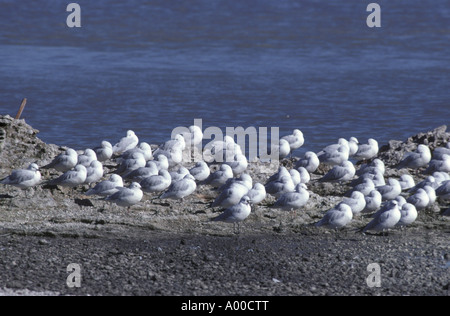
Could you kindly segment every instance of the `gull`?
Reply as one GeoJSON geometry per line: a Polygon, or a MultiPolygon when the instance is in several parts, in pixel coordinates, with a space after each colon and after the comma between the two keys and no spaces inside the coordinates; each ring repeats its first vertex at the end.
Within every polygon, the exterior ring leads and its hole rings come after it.
{"type": "Polygon", "coordinates": [[[381,172],[377,171],[375,172],[377,173],[365,173],[359,176],[360,177],[352,181],[350,185],[353,186],[355,186],[364,182],[365,179],[371,179],[376,187],[378,186],[382,186],[386,184],[384,176],[381,172]]]}
{"type": "Polygon", "coordinates": [[[22,189],[26,189],[35,186],[40,183],[41,179],[41,174],[39,171],[39,166],[35,163],[31,163],[27,169],[23,169],[13,170],[11,174],[5,178],[0,181],[0,183],[6,185],[10,185],[22,189]]]}
{"type": "Polygon", "coordinates": [[[349,146],[349,156],[351,157],[355,155],[358,150],[359,141],[358,140],[356,137],[351,137],[348,142],[349,146]]]}
{"type": "Polygon", "coordinates": [[[373,218],[375,218],[379,216],[384,212],[392,208],[394,204],[394,202],[397,204],[399,209],[401,209],[403,205],[407,203],[405,198],[402,196],[397,196],[394,200],[386,201],[378,211],[372,215],[370,216],[373,218]]]}
{"type": "Polygon", "coordinates": [[[256,205],[262,202],[266,197],[266,191],[264,185],[263,185],[260,183],[255,183],[252,189],[247,192],[249,193],[245,194],[250,198],[252,204],[255,205],[256,205]]]}
{"type": "Polygon", "coordinates": [[[383,161],[377,158],[370,162],[372,163],[362,165],[358,171],[355,174],[359,176],[366,173],[377,174],[375,173],[380,173],[384,175],[386,169],[385,165],[383,161]]]}
{"type": "Polygon", "coordinates": [[[177,165],[182,163],[183,159],[183,152],[182,147],[178,147],[174,146],[173,148],[168,150],[164,150],[160,148],[155,151],[154,155],[157,159],[162,156],[165,156],[167,159],[169,167],[173,167],[177,165]]]}
{"type": "Polygon", "coordinates": [[[91,162],[97,160],[97,156],[94,150],[93,150],[89,148],[85,150],[83,154],[78,155],[78,159],[77,163],[78,165],[82,165],[87,168],[88,167],[90,166],[91,162]]]}
{"type": "Polygon", "coordinates": [[[397,196],[401,194],[402,190],[401,186],[398,180],[393,178],[388,179],[388,184],[381,186],[376,187],[377,190],[381,193],[383,200],[383,201],[388,200],[392,200],[396,198],[397,196]]]}
{"type": "Polygon", "coordinates": [[[295,129],[292,134],[282,137],[280,141],[282,140],[286,140],[289,144],[290,148],[290,153],[304,145],[304,136],[302,132],[298,129],[295,129]]]}
{"type": "Polygon", "coordinates": [[[300,167],[304,167],[309,173],[314,173],[320,165],[320,161],[318,157],[314,152],[309,151],[304,154],[304,157],[299,160],[294,168],[299,169],[300,167]]]}
{"type": "Polygon", "coordinates": [[[351,207],[346,204],[341,203],[336,206],[328,211],[320,221],[315,224],[316,227],[324,227],[337,230],[343,228],[351,222],[353,218],[353,213],[351,207]]]}
{"type": "Polygon", "coordinates": [[[207,184],[211,185],[213,187],[220,187],[224,185],[227,181],[229,179],[233,178],[233,172],[230,166],[226,164],[222,164],[219,170],[211,174],[208,178],[204,183],[207,184]]]}
{"type": "Polygon", "coordinates": [[[382,202],[382,198],[381,193],[376,190],[374,190],[369,193],[369,195],[365,196],[366,205],[362,212],[363,213],[369,213],[377,211],[381,206],[382,202]]]}
{"type": "Polygon", "coordinates": [[[253,180],[250,175],[249,175],[245,173],[238,178],[232,178],[228,179],[226,183],[218,189],[220,190],[218,191],[222,191],[228,188],[232,185],[236,183],[242,184],[243,185],[249,190],[252,188],[253,184],[253,180]]]}
{"type": "Polygon", "coordinates": [[[269,183],[265,185],[266,192],[269,194],[273,195],[278,198],[282,195],[286,193],[292,192],[295,190],[295,186],[290,175],[288,176],[282,176],[280,180],[276,180],[269,183]]]}
{"type": "Polygon", "coordinates": [[[445,172],[435,172],[431,175],[435,178],[436,183],[435,185],[436,187],[432,186],[435,188],[436,188],[442,184],[444,182],[448,180],[450,180],[450,174],[445,172]]]}
{"type": "Polygon", "coordinates": [[[234,155],[232,160],[228,160],[223,163],[226,164],[230,166],[232,170],[234,176],[237,176],[241,174],[247,169],[248,165],[248,161],[245,155],[239,154],[235,154],[237,155],[234,155]]]}
{"type": "Polygon", "coordinates": [[[190,174],[197,180],[195,181],[205,181],[210,175],[211,174],[209,166],[203,161],[198,161],[195,166],[189,170],[190,174]]]}
{"type": "Polygon", "coordinates": [[[145,166],[146,167],[141,167],[128,173],[124,176],[125,179],[130,180],[134,182],[140,182],[144,179],[154,175],[158,175],[159,170],[158,169],[157,164],[153,161],[148,161],[145,166]]]}
{"type": "Polygon", "coordinates": [[[436,189],[436,195],[441,199],[445,201],[450,201],[450,180],[448,180],[444,182],[436,189]]]}
{"type": "Polygon", "coordinates": [[[427,166],[431,160],[431,154],[430,150],[427,145],[420,144],[418,147],[416,152],[409,152],[405,154],[400,162],[397,166],[397,169],[408,168],[415,169],[427,166]]]}
{"type": "Polygon", "coordinates": [[[285,166],[281,166],[276,173],[269,177],[269,178],[266,183],[266,185],[271,182],[275,181],[279,181],[282,177],[291,177],[291,175],[285,166]]]}
{"type": "Polygon", "coordinates": [[[161,192],[167,189],[171,184],[171,177],[168,171],[166,170],[160,170],[158,174],[144,179],[140,183],[141,186],[143,191],[148,193],[161,192]]]}
{"type": "Polygon", "coordinates": [[[400,211],[401,215],[401,217],[399,221],[396,225],[396,227],[402,227],[400,228],[407,226],[411,224],[417,219],[418,215],[418,214],[417,210],[415,206],[409,203],[405,203],[402,207],[400,211]]]}
{"type": "Polygon", "coordinates": [[[363,144],[358,146],[358,149],[354,156],[355,159],[360,160],[368,160],[373,158],[378,154],[379,148],[378,142],[374,139],[370,138],[367,144],[363,144]]]}
{"type": "Polygon", "coordinates": [[[250,215],[251,211],[251,207],[250,205],[251,201],[248,196],[244,196],[238,204],[230,207],[226,209],[223,213],[216,217],[210,220],[213,221],[220,221],[228,223],[233,223],[234,227],[237,223],[238,230],[234,229],[235,233],[240,233],[240,223],[246,219],[250,215]]]}
{"type": "Polygon", "coordinates": [[[408,174],[405,174],[401,176],[399,182],[403,191],[409,190],[415,186],[415,182],[413,177],[412,176],[408,174]]]}
{"type": "Polygon", "coordinates": [[[442,172],[449,173],[450,171],[450,155],[445,154],[443,154],[440,160],[434,159],[430,161],[429,166],[424,173],[431,174],[435,172],[442,172]]]}
{"type": "Polygon", "coordinates": [[[430,186],[425,186],[424,189],[426,192],[428,196],[430,201],[429,202],[428,206],[429,206],[433,205],[436,201],[437,199],[436,190],[430,186]]]}
{"type": "Polygon", "coordinates": [[[349,158],[349,151],[350,151],[347,139],[340,138],[337,144],[333,144],[326,147],[321,151],[317,155],[321,163],[332,166],[339,165],[348,160],[349,158]]]}
{"type": "Polygon", "coordinates": [[[169,162],[167,157],[163,155],[159,155],[159,156],[155,158],[157,159],[153,161],[156,165],[159,171],[160,170],[168,170],[169,168],[169,162]]]}
{"type": "Polygon", "coordinates": [[[433,187],[436,190],[439,185],[439,184],[434,176],[428,176],[422,181],[417,184],[407,192],[411,193],[415,193],[418,189],[423,188],[428,185],[429,186],[433,187]]]}
{"type": "Polygon", "coordinates": [[[136,147],[139,142],[138,138],[132,130],[128,130],[127,133],[126,137],[124,137],[117,143],[113,146],[113,153],[118,154],[120,154],[130,149],[132,149],[136,147]]]}
{"type": "Polygon", "coordinates": [[[115,173],[125,176],[135,170],[139,168],[147,166],[146,165],[146,161],[143,154],[139,152],[134,152],[129,158],[122,160],[115,173]]]}
{"type": "Polygon", "coordinates": [[[425,190],[421,188],[422,189],[418,189],[416,193],[406,199],[407,203],[409,203],[415,206],[418,211],[425,210],[423,209],[427,208],[430,202],[430,198],[425,190]]]}
{"type": "Polygon", "coordinates": [[[184,138],[186,145],[193,146],[195,146],[201,144],[203,139],[203,133],[200,127],[195,125],[193,125],[189,127],[189,133],[184,133],[182,134],[184,138]]]}
{"type": "Polygon", "coordinates": [[[215,207],[220,206],[226,208],[238,204],[245,195],[249,192],[249,188],[245,183],[241,181],[231,182],[221,193],[210,206],[215,207]]]}
{"type": "Polygon", "coordinates": [[[119,190],[118,187],[123,187],[123,182],[122,177],[116,174],[112,174],[109,180],[105,180],[97,184],[92,188],[88,190],[88,191],[84,194],[88,196],[93,195],[107,196],[111,195],[115,193],[119,190]]]}
{"type": "Polygon", "coordinates": [[[188,169],[184,167],[180,167],[177,172],[169,172],[170,175],[172,180],[171,181],[172,184],[185,178],[186,175],[190,174],[188,169]]]}
{"type": "Polygon", "coordinates": [[[299,172],[300,176],[300,182],[305,184],[309,183],[311,178],[309,172],[304,167],[300,167],[296,169],[299,172]]]}
{"type": "Polygon", "coordinates": [[[295,170],[296,169],[293,169],[289,170],[290,175],[293,182],[296,187],[300,182],[301,184],[301,177],[299,171],[295,170]]]}
{"type": "Polygon", "coordinates": [[[168,152],[181,150],[182,152],[186,147],[186,143],[185,139],[182,134],[176,134],[172,139],[167,141],[163,144],[155,151],[155,156],[161,152],[159,151],[166,151],[168,152]]]}
{"type": "Polygon", "coordinates": [[[96,154],[97,158],[98,161],[102,162],[106,161],[111,158],[113,153],[113,149],[111,143],[105,140],[101,142],[101,146],[100,147],[96,147],[93,149],[96,154]]]}
{"type": "Polygon", "coordinates": [[[92,183],[98,182],[103,176],[104,172],[102,163],[96,160],[95,160],[91,162],[90,166],[86,168],[87,173],[86,176],[86,180],[83,182],[90,185],[92,183]]]}
{"type": "Polygon", "coordinates": [[[345,195],[351,195],[352,192],[358,191],[362,193],[365,196],[369,195],[374,189],[375,191],[375,185],[373,181],[369,178],[367,178],[362,181],[364,182],[357,185],[345,195]]]}
{"type": "Polygon", "coordinates": [[[50,163],[42,167],[44,169],[48,169],[52,168],[60,172],[65,172],[70,170],[74,168],[77,164],[78,159],[78,155],[76,151],[70,148],[65,151],[65,152],[60,154],[53,159],[50,163]]]}
{"type": "Polygon", "coordinates": [[[114,203],[119,206],[128,208],[128,210],[134,205],[140,202],[143,197],[143,193],[139,184],[135,182],[132,182],[129,187],[117,187],[118,191],[115,193],[105,198],[105,200],[114,203]]]}
{"type": "Polygon", "coordinates": [[[291,152],[291,150],[289,142],[285,139],[280,139],[279,144],[279,145],[276,150],[277,150],[277,156],[280,160],[283,159],[288,156],[291,152]]]}
{"type": "Polygon", "coordinates": [[[319,181],[324,182],[328,181],[331,182],[335,182],[348,181],[352,180],[355,175],[356,170],[352,162],[347,160],[338,165],[334,166],[326,175],[322,177],[319,181]]]}
{"type": "Polygon", "coordinates": [[[446,147],[439,147],[434,150],[433,155],[433,159],[442,160],[443,155],[450,155],[450,142],[448,143],[447,143],[446,147]]]}
{"type": "Polygon", "coordinates": [[[305,184],[300,183],[295,187],[295,192],[291,192],[285,193],[279,197],[273,206],[273,208],[276,208],[287,211],[291,211],[296,209],[300,209],[302,207],[306,205],[309,199],[310,195],[305,184]]]}
{"type": "Polygon", "coordinates": [[[370,222],[362,229],[362,233],[369,231],[379,231],[383,232],[387,230],[395,227],[401,218],[401,213],[397,201],[391,201],[390,206],[387,210],[379,214],[370,222]]]}
{"type": "Polygon", "coordinates": [[[137,152],[137,153],[141,153],[144,157],[145,161],[148,161],[153,159],[152,149],[151,148],[149,144],[145,142],[141,142],[138,146],[128,150],[123,153],[116,161],[120,163],[122,161],[127,159],[132,158],[133,154],[137,152]]]}
{"type": "Polygon", "coordinates": [[[354,191],[349,199],[348,197],[345,197],[341,203],[346,204],[351,207],[352,212],[354,216],[360,213],[364,210],[366,206],[366,202],[365,197],[361,192],[355,191],[354,191]]]}
{"type": "Polygon", "coordinates": [[[183,179],[177,181],[171,184],[167,191],[159,198],[164,199],[179,199],[183,200],[186,197],[190,195],[195,191],[197,186],[195,180],[195,178],[189,173],[185,175],[183,179]]]}
{"type": "Polygon", "coordinates": [[[81,165],[77,165],[73,170],[70,170],[66,172],[59,177],[55,179],[48,182],[49,185],[57,185],[65,187],[75,187],[84,183],[86,179],[87,175],[87,171],[85,166],[81,165]]]}

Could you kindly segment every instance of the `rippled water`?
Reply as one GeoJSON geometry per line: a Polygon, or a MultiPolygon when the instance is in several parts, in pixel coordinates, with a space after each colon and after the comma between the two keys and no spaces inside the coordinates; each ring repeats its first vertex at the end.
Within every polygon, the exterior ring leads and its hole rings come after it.
{"type": "Polygon", "coordinates": [[[306,140],[303,150],[317,150],[341,137],[357,136],[362,143],[372,136],[382,144],[391,139],[399,139],[449,123],[450,43],[450,6],[447,0],[414,0],[378,1],[382,9],[382,28],[368,29],[366,22],[368,1],[288,1],[220,1],[216,0],[174,1],[77,1],[81,6],[82,28],[71,29],[66,26],[66,2],[55,0],[35,1],[0,1],[0,113],[15,115],[23,97],[29,98],[23,116],[29,124],[41,131],[40,136],[44,141],[81,149],[96,146],[104,139],[114,142],[125,135],[127,129],[133,129],[141,139],[151,143],[159,143],[169,138],[173,127],[192,125],[195,118],[203,118],[203,127],[254,126],[280,127],[280,134],[290,133],[293,128],[301,128],[306,140]]]}

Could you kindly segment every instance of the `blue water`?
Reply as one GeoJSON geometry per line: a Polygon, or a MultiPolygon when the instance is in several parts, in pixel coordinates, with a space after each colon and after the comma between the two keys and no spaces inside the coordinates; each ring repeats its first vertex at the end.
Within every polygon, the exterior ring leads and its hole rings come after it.
{"type": "Polygon", "coordinates": [[[132,128],[143,142],[158,143],[168,140],[174,127],[192,125],[195,118],[203,118],[203,126],[234,127],[279,127],[282,135],[297,127],[304,132],[306,143],[301,151],[311,150],[316,151],[342,137],[356,136],[363,143],[371,136],[383,144],[392,139],[402,140],[416,133],[450,123],[450,5],[448,0],[403,0],[377,1],[381,7],[382,28],[369,28],[366,24],[366,7],[371,1],[352,0],[344,1],[245,0],[143,1],[80,0],[82,28],[68,28],[66,22],[68,1],[53,0],[25,1],[0,0],[0,114],[15,115],[23,97],[29,99],[22,118],[40,131],[39,137],[47,142],[81,149],[98,145],[104,139],[115,142],[132,128]]]}

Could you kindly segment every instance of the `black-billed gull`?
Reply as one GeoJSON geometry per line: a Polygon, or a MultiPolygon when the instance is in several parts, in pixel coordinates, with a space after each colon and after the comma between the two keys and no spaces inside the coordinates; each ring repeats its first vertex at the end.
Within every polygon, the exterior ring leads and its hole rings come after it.
{"type": "Polygon", "coordinates": [[[184,178],[177,181],[171,184],[168,189],[160,198],[163,199],[183,199],[188,196],[192,194],[196,189],[197,185],[196,184],[195,179],[192,175],[188,173],[184,178]]]}
{"type": "Polygon", "coordinates": [[[203,161],[198,161],[195,166],[189,170],[190,174],[197,180],[195,181],[205,181],[210,175],[211,174],[209,166],[203,161]]]}
{"type": "Polygon", "coordinates": [[[341,203],[346,204],[351,207],[352,211],[352,212],[354,216],[362,212],[366,206],[366,202],[364,194],[358,191],[354,191],[353,193],[352,191],[351,197],[345,197],[341,203]]]}
{"type": "Polygon", "coordinates": [[[167,189],[171,184],[171,177],[168,171],[166,170],[160,170],[158,174],[144,179],[140,182],[143,191],[149,193],[161,192],[167,189]]]}
{"type": "Polygon", "coordinates": [[[337,144],[333,144],[326,147],[321,151],[317,153],[317,155],[321,163],[328,165],[333,166],[341,164],[349,159],[349,151],[350,151],[347,139],[340,138],[337,144]]]}
{"type": "Polygon", "coordinates": [[[383,200],[383,201],[388,200],[392,200],[394,199],[401,194],[402,190],[401,186],[398,180],[393,178],[389,178],[388,180],[388,184],[381,186],[377,186],[376,189],[381,193],[383,200]]]}
{"type": "Polygon", "coordinates": [[[410,225],[417,219],[418,215],[418,214],[417,210],[415,206],[409,203],[405,203],[402,207],[400,211],[401,215],[401,217],[399,221],[396,225],[396,227],[404,227],[410,225]]]}
{"type": "Polygon", "coordinates": [[[287,211],[292,211],[300,208],[306,205],[309,199],[310,195],[305,184],[301,183],[295,187],[295,192],[291,192],[285,193],[279,197],[273,206],[273,208],[276,208],[287,211]]]}
{"type": "Polygon", "coordinates": [[[83,182],[90,185],[91,184],[100,181],[104,174],[103,166],[102,163],[97,160],[95,160],[91,162],[91,164],[86,169],[87,173],[86,178],[87,179],[83,182]]]}
{"type": "Polygon", "coordinates": [[[49,185],[56,185],[66,187],[75,187],[79,185],[84,184],[85,181],[87,176],[87,170],[85,166],[81,165],[77,165],[73,170],[70,170],[66,172],[59,177],[55,179],[48,182],[49,185]]]}
{"type": "Polygon", "coordinates": [[[285,136],[280,139],[285,140],[289,143],[291,153],[302,146],[303,146],[304,142],[304,136],[302,132],[298,129],[295,129],[292,134],[288,135],[285,136]]]}
{"type": "Polygon", "coordinates": [[[226,209],[223,213],[216,217],[210,220],[213,221],[220,221],[228,223],[233,223],[234,227],[237,223],[238,230],[234,229],[235,233],[240,233],[240,223],[246,219],[250,215],[251,211],[251,207],[250,205],[251,201],[248,196],[244,196],[238,204],[230,207],[226,209]]]}
{"type": "Polygon", "coordinates": [[[102,141],[100,146],[93,149],[96,154],[97,158],[98,161],[103,162],[108,160],[112,157],[113,151],[113,149],[111,143],[107,141],[102,141]]]}
{"type": "Polygon", "coordinates": [[[425,190],[421,188],[422,189],[417,190],[417,192],[406,199],[407,203],[409,203],[415,206],[418,211],[425,210],[423,209],[427,208],[430,202],[430,198],[425,190]]]}
{"type": "Polygon", "coordinates": [[[86,168],[90,166],[91,162],[97,160],[97,156],[94,150],[93,150],[89,148],[85,150],[83,154],[78,155],[78,159],[77,164],[85,166],[86,168]]]}
{"type": "Polygon", "coordinates": [[[431,153],[429,147],[425,145],[421,144],[417,148],[416,152],[409,152],[405,154],[400,162],[397,166],[398,169],[404,168],[408,168],[415,169],[427,166],[431,160],[431,153]]]}
{"type": "Polygon", "coordinates": [[[318,157],[314,152],[309,151],[304,154],[304,155],[296,164],[295,168],[298,169],[303,166],[309,173],[312,173],[316,171],[320,164],[320,161],[318,157]]]}
{"type": "Polygon", "coordinates": [[[377,211],[381,206],[382,202],[382,198],[381,193],[376,190],[374,190],[369,193],[369,195],[365,196],[366,205],[362,212],[363,213],[371,213],[377,211]]]}
{"type": "Polygon", "coordinates": [[[384,232],[390,229],[395,227],[401,218],[401,213],[397,201],[391,201],[390,206],[387,210],[379,214],[370,222],[362,229],[362,233],[369,231],[373,231],[384,232]]]}
{"type": "Polygon", "coordinates": [[[112,174],[108,180],[105,180],[96,184],[93,188],[88,190],[88,191],[84,194],[89,196],[92,195],[108,196],[113,194],[117,192],[118,191],[118,187],[123,187],[123,182],[122,177],[116,174],[112,174]]]}
{"type": "Polygon", "coordinates": [[[374,139],[370,137],[367,144],[362,144],[358,146],[358,150],[357,151],[354,155],[353,157],[358,160],[368,160],[373,158],[378,154],[379,148],[378,142],[374,139]]]}
{"type": "Polygon", "coordinates": [[[247,195],[250,199],[252,204],[255,205],[256,205],[262,202],[266,197],[266,191],[264,185],[263,185],[260,183],[255,183],[252,188],[247,194],[247,195]]]}
{"type": "Polygon", "coordinates": [[[128,207],[128,210],[132,206],[138,203],[142,200],[143,194],[141,187],[138,183],[134,182],[128,187],[119,187],[117,192],[108,197],[104,200],[114,203],[119,206],[124,207],[128,207]]]}
{"type": "Polygon", "coordinates": [[[351,222],[353,218],[353,213],[351,207],[346,204],[341,203],[336,206],[328,211],[320,221],[315,224],[316,227],[323,227],[337,230],[343,228],[351,222]]]}
{"type": "Polygon", "coordinates": [[[345,161],[338,165],[335,165],[329,172],[320,179],[321,182],[338,182],[349,181],[353,179],[355,175],[356,170],[352,162],[350,161],[345,161]]]}
{"type": "Polygon", "coordinates": [[[204,182],[204,184],[208,184],[212,186],[213,187],[220,187],[224,185],[227,181],[229,179],[233,178],[233,173],[232,169],[229,165],[225,164],[220,165],[220,169],[215,172],[210,174],[210,175],[204,182]]]}

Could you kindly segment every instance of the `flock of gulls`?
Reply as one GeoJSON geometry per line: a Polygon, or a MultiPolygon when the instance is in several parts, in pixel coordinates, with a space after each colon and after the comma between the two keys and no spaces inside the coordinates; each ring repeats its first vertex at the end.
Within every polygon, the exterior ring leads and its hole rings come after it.
{"type": "MultiPolygon", "coordinates": [[[[223,213],[210,220],[238,224],[236,233],[240,232],[240,223],[250,215],[252,207],[261,203],[271,194],[277,200],[271,207],[286,211],[293,211],[303,208],[311,197],[307,185],[311,180],[311,176],[321,164],[329,166],[329,170],[318,182],[350,183],[352,190],[335,206],[326,212],[322,219],[313,225],[338,230],[348,225],[356,215],[363,213],[373,213],[372,220],[359,231],[386,231],[393,228],[407,226],[414,222],[420,212],[440,199],[444,202],[450,201],[450,143],[431,152],[427,145],[419,145],[416,151],[406,153],[396,168],[401,169],[420,169],[428,175],[424,181],[416,184],[412,176],[406,173],[398,179],[392,177],[385,180],[386,165],[377,157],[379,149],[377,140],[369,139],[367,143],[361,144],[353,137],[348,140],[341,138],[338,143],[329,145],[319,152],[306,152],[291,170],[281,166],[265,183],[253,183],[252,177],[246,172],[249,164],[239,145],[229,136],[213,144],[209,152],[224,159],[215,173],[204,160],[189,169],[183,161],[188,151],[188,162],[192,160],[189,149],[200,144],[203,139],[202,130],[196,126],[191,126],[188,133],[179,134],[153,151],[148,143],[141,142],[132,130],[113,146],[110,142],[104,140],[99,148],[87,149],[81,154],[70,148],[56,157],[48,164],[40,167],[34,162],[26,169],[15,170],[0,183],[26,189],[42,184],[40,169],[54,169],[60,173],[59,177],[43,182],[48,185],[73,188],[87,183],[91,188],[84,194],[104,197],[106,201],[129,208],[140,202],[145,194],[158,194],[159,198],[182,200],[192,194],[202,185],[217,188],[217,196],[210,206],[224,208],[223,213]],[[105,174],[103,163],[112,159],[117,162],[117,169],[110,175],[105,174]],[[357,170],[353,161],[361,161],[361,167],[357,170]]],[[[297,129],[292,134],[282,137],[279,142],[278,155],[282,160],[304,145],[303,133],[297,129]]],[[[450,208],[444,214],[450,213],[450,208]]]]}

